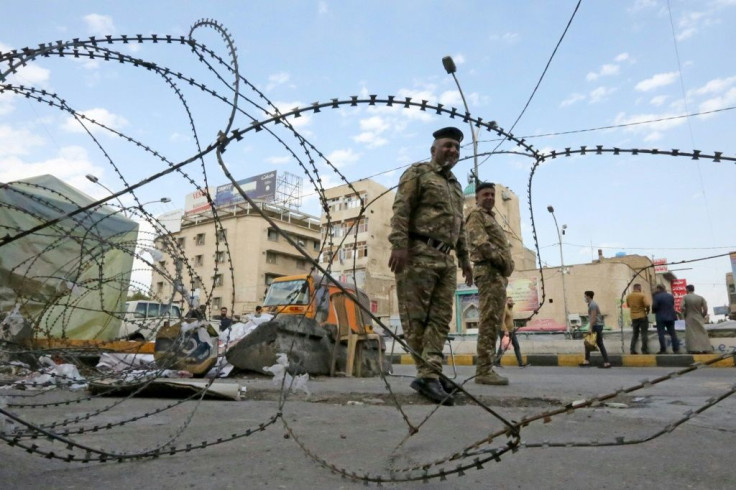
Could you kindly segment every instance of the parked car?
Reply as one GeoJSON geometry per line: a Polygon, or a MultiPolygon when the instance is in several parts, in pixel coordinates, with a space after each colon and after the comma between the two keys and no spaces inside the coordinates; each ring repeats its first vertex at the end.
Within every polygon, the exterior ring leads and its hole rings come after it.
{"type": "Polygon", "coordinates": [[[122,323],[119,332],[118,337],[123,339],[143,341],[150,341],[154,340],[159,329],[164,326],[165,321],[171,324],[179,322],[182,316],[179,306],[175,305],[164,304],[159,302],[138,300],[125,302],[125,311],[122,323]]]}

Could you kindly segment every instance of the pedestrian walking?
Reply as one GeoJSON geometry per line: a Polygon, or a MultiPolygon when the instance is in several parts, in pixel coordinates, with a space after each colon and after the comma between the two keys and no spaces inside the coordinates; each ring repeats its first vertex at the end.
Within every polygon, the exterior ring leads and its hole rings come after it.
{"type": "MultiPolygon", "coordinates": [[[[596,332],[596,344],[603,358],[603,364],[599,367],[606,368],[610,368],[611,366],[603,340],[603,331],[604,325],[601,313],[597,303],[593,300],[594,296],[594,291],[589,290],[584,292],[584,299],[588,306],[589,327],[591,332],[596,332]]],[[[591,350],[586,344],[585,349],[585,361],[579,364],[580,367],[590,367],[590,354],[591,350]]]]}

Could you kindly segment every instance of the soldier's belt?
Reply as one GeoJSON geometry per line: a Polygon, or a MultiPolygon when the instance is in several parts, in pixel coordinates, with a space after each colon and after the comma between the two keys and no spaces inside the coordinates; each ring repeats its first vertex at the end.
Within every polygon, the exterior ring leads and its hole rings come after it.
{"type": "Polygon", "coordinates": [[[422,234],[417,233],[413,232],[409,232],[409,238],[418,241],[425,243],[429,246],[443,253],[448,254],[454,249],[454,247],[441,241],[435,239],[422,234]]]}
{"type": "Polygon", "coordinates": [[[498,267],[493,261],[489,260],[485,260],[481,261],[473,262],[474,267],[475,266],[490,266],[495,268],[498,269],[498,267]]]}

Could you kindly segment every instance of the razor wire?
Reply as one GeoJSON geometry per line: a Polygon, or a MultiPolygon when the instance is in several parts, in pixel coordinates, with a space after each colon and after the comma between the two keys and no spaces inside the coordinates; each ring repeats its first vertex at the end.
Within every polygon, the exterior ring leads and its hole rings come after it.
{"type": "MultiPolygon", "coordinates": [[[[7,62],[8,68],[0,74],[0,82],[28,63],[40,57],[61,57],[84,58],[116,62],[136,68],[143,68],[160,76],[176,95],[185,110],[197,148],[197,154],[175,164],[155,150],[151,144],[146,144],[90,118],[72,108],[57,95],[44,90],[10,84],[0,85],[0,93],[10,92],[69,113],[84,129],[123,183],[123,188],[107,197],[69,211],[60,210],[61,215],[25,230],[9,228],[4,237],[0,238],[0,249],[23,237],[43,233],[52,235],[58,225],[68,219],[83,223],[85,218],[104,205],[110,206],[110,201],[129,194],[133,197],[137,205],[132,208],[140,210],[145,216],[145,220],[153,224],[155,219],[147,213],[136,195],[136,190],[175,171],[197,189],[204,192],[214,214],[213,224],[216,230],[217,252],[221,243],[225,248],[231,279],[234,285],[234,271],[229,243],[224,235],[220,241],[223,227],[207,187],[208,172],[205,167],[205,158],[215,155],[221,169],[241,195],[255,210],[260,210],[238,184],[221,157],[230,144],[236,144],[246,137],[264,130],[277,140],[300,166],[318,194],[326,215],[328,228],[331,223],[330,211],[325,198],[325,192],[317,165],[317,158],[321,161],[359,196],[358,192],[341,172],[314,146],[297,131],[290,122],[307,114],[318,114],[327,109],[346,109],[364,106],[379,106],[421,111],[435,116],[461,120],[489,133],[494,133],[504,141],[511,141],[521,150],[516,153],[533,158],[534,162],[530,171],[528,190],[528,202],[532,222],[533,238],[538,258],[542,289],[542,301],[529,318],[537,313],[544,303],[544,273],[541,261],[532,205],[532,181],[538,166],[546,161],[562,157],[596,155],[635,155],[689,157],[694,160],[706,158],[716,162],[735,162],[736,158],[727,156],[721,152],[705,153],[698,150],[683,153],[679,150],[635,149],[606,148],[600,145],[591,150],[586,147],[541,153],[526,142],[525,138],[519,138],[501,128],[493,121],[486,122],[470,114],[424,100],[417,101],[407,97],[369,95],[365,97],[334,98],[327,102],[316,102],[308,106],[294,108],[289,111],[281,112],[269,101],[267,97],[239,73],[235,46],[228,32],[216,21],[205,19],[194,24],[190,31],[189,38],[153,35],[149,36],[106,36],[104,40],[92,37],[85,41],[76,38],[71,41],[41,44],[36,48],[27,48],[0,54],[0,63],[7,62]],[[232,100],[195,79],[148,61],[133,57],[105,47],[131,42],[161,44],[189,47],[194,54],[232,95],[232,100]],[[119,137],[158,159],[169,168],[134,183],[129,183],[113,159],[87,126],[93,125],[119,137]],[[204,148],[200,144],[194,117],[180,88],[179,83],[195,87],[231,108],[231,113],[217,139],[204,148]],[[211,28],[218,32],[225,42],[230,60],[227,61],[205,46],[197,42],[192,36],[196,30],[201,28],[211,28]],[[304,160],[278,135],[271,128],[277,125],[287,128],[296,140],[304,155],[304,160]],[[197,181],[184,170],[196,162],[200,162],[204,186],[198,185],[197,181]],[[256,93],[267,106],[262,106],[244,96],[240,89],[240,82],[256,93]],[[240,107],[241,102],[249,103],[267,117],[252,115],[240,107]],[[233,129],[237,115],[243,115],[251,121],[248,126],[233,129]],[[227,83],[216,67],[232,75],[233,83],[227,83]]],[[[192,400],[200,402],[206,393],[206,389],[187,398],[141,414],[122,419],[114,423],[101,424],[83,427],[73,425],[93,418],[128,400],[143,389],[146,384],[133,390],[133,394],[103,408],[90,411],[83,415],[46,424],[35,424],[0,406],[0,413],[26,429],[16,434],[0,434],[8,444],[45,457],[71,461],[92,462],[135,460],[192,451],[248,436],[266,429],[280,420],[288,434],[310,458],[331,471],[352,479],[380,484],[385,482],[424,481],[436,478],[443,481],[449,475],[461,476],[469,469],[481,469],[484,463],[500,460],[500,456],[516,452],[523,447],[552,447],[578,445],[594,446],[602,444],[595,442],[546,442],[542,444],[523,443],[521,439],[521,429],[538,420],[549,422],[553,416],[592,406],[623,392],[630,393],[680,376],[728,358],[728,354],[718,358],[654,380],[645,382],[630,388],[565,406],[515,423],[508,421],[501,415],[465,389],[462,385],[448,379],[465,397],[502,422],[505,427],[482,440],[467,446],[462,450],[440,460],[418,466],[394,469],[387,475],[360,474],[337,465],[320,456],[319,451],[310,447],[284,417],[283,410],[287,401],[289,391],[283,383],[277,413],[256,426],[213,441],[203,441],[198,444],[174,445],[190,424],[198,405],[193,408],[175,433],[155,446],[142,451],[125,453],[100,449],[71,440],[70,435],[112,429],[174,408],[192,400]],[[81,452],[83,456],[70,452],[66,454],[46,449],[31,441],[40,437],[65,445],[68,450],[81,452]],[[491,444],[493,440],[503,436],[508,437],[506,443],[500,446],[480,448],[491,444]],[[70,426],[59,433],[51,429],[70,426]],[[457,463],[456,467],[448,468],[448,463],[457,463]]],[[[324,279],[335,283],[368,316],[379,325],[400,345],[408,352],[412,352],[410,347],[392,332],[355,297],[331,276],[331,266],[337,254],[332,255],[326,268],[322,267],[297,241],[274,220],[270,220],[266,213],[261,213],[263,218],[303,256],[312,266],[311,271],[320,271],[324,279]]],[[[669,432],[699,413],[711,407],[735,392],[731,390],[709,400],[697,410],[674,422],[655,434],[632,441],[615,440],[612,444],[622,444],[641,443],[669,432]]],[[[202,282],[181,248],[173,240],[156,241],[162,235],[155,235],[153,245],[160,244],[163,250],[186,266],[192,285],[197,281],[202,282]]],[[[97,240],[101,251],[94,255],[99,272],[96,294],[103,295],[102,285],[110,279],[103,277],[104,261],[102,250],[106,246],[111,246],[110,241],[98,236],[89,236],[92,232],[92,226],[84,235],[86,240],[97,240]]],[[[149,267],[158,271],[162,276],[173,284],[183,281],[180,268],[175,277],[155,262],[143,258],[142,253],[135,250],[136,243],[129,243],[130,248],[121,250],[141,260],[149,267]]],[[[409,428],[409,435],[413,435],[436,411],[436,407],[417,427],[412,424],[394,395],[385,374],[381,372],[382,378],[391,396],[409,428]]],[[[91,396],[65,402],[57,402],[26,405],[22,403],[8,406],[26,408],[56,406],[60,403],[78,403],[95,398],[91,396]]],[[[333,251],[341,248],[348,241],[348,232],[338,244],[334,243],[331,235],[322,245],[320,252],[326,249],[333,251]]],[[[376,198],[369,203],[361,202],[361,207],[355,222],[355,239],[357,243],[357,223],[363,217],[376,198]]],[[[95,281],[90,280],[80,285],[94,291],[95,281]]],[[[51,248],[60,244],[63,236],[57,236],[56,245],[52,242],[51,248]]],[[[158,231],[166,230],[158,224],[154,224],[154,229],[158,231]]],[[[29,349],[22,353],[33,355],[37,351],[29,349]]],[[[61,331],[65,332],[66,325],[63,320],[56,320],[62,322],[61,331]]],[[[90,345],[89,350],[99,349],[99,345],[90,345]]],[[[207,294],[208,299],[214,287],[214,281],[207,294]]],[[[38,333],[39,324],[35,324],[33,333],[38,333]]],[[[3,190],[10,190],[9,184],[3,184],[3,190]]],[[[111,393],[122,387],[110,387],[111,393]]],[[[124,287],[120,292],[124,294],[128,291],[124,287]]],[[[206,386],[215,382],[213,377],[206,386]]],[[[215,275],[219,269],[216,261],[215,275]]],[[[116,312],[105,312],[111,316],[116,312]]],[[[119,281],[125,278],[114,278],[119,281]]]]}

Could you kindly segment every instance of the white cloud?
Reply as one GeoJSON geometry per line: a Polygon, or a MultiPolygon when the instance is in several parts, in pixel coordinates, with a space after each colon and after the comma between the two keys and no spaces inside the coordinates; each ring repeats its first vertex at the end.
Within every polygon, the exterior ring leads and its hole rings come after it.
{"type": "Polygon", "coordinates": [[[494,41],[500,41],[508,44],[512,44],[517,42],[520,37],[518,33],[512,32],[506,32],[502,34],[493,34],[489,36],[489,40],[494,41]]]}
{"type": "Polygon", "coordinates": [[[385,117],[376,115],[371,117],[360,120],[359,124],[362,132],[352,138],[356,142],[366,145],[370,148],[385,146],[389,141],[379,135],[387,130],[392,126],[385,117]]]}
{"type": "Polygon", "coordinates": [[[601,101],[606,99],[609,95],[615,92],[615,89],[605,87],[604,85],[593,90],[589,94],[589,103],[592,104],[597,103],[601,101]]]}
{"type": "Polygon", "coordinates": [[[274,165],[283,165],[287,164],[292,161],[292,157],[288,156],[281,156],[279,157],[269,157],[265,159],[266,162],[271,164],[274,165]]]}
{"type": "Polygon", "coordinates": [[[670,96],[663,95],[659,95],[654,97],[648,102],[652,105],[657,106],[661,106],[669,97],[670,96]]]}
{"type": "Polygon", "coordinates": [[[663,73],[657,74],[636,84],[635,90],[640,91],[649,91],[654,89],[672,84],[678,79],[678,72],[669,72],[667,73],[663,73]]]}
{"type": "Polygon", "coordinates": [[[370,148],[374,148],[384,146],[388,143],[387,139],[380,136],[376,133],[370,132],[363,132],[355,136],[351,139],[357,143],[363,144],[370,148]]]}
{"type": "Polygon", "coordinates": [[[369,131],[377,133],[381,133],[384,132],[390,128],[390,124],[382,117],[378,116],[373,116],[373,117],[362,119],[359,123],[361,130],[365,131],[369,131]]]}
{"type": "Polygon", "coordinates": [[[329,9],[328,5],[326,1],[319,1],[318,4],[318,13],[322,15],[325,14],[329,13],[329,9]]]}
{"type": "Polygon", "coordinates": [[[9,114],[14,110],[15,106],[14,102],[17,100],[17,96],[15,94],[8,92],[0,92],[0,116],[3,116],[9,114]]]}
{"type": "Polygon", "coordinates": [[[270,91],[278,86],[286,84],[290,81],[290,74],[286,72],[280,72],[270,75],[268,78],[269,82],[266,86],[266,91],[270,91]]]}
{"type": "Polygon", "coordinates": [[[586,96],[578,93],[573,93],[565,99],[560,103],[560,107],[566,107],[574,104],[580,101],[585,100],[586,96]]]}
{"type": "MultiPolygon", "coordinates": [[[[112,129],[119,130],[128,125],[128,121],[123,117],[112,113],[106,109],[102,108],[94,108],[80,112],[88,119],[80,119],[91,132],[101,132],[106,130],[90,122],[91,119],[112,129]]],[[[65,122],[62,127],[64,130],[75,133],[84,133],[86,132],[82,126],[75,118],[70,116],[65,122]]]]}
{"type": "Polygon", "coordinates": [[[43,138],[34,134],[26,129],[15,129],[9,125],[0,125],[0,158],[10,156],[18,156],[28,154],[31,149],[43,146],[45,142],[43,138]]]}
{"type": "Polygon", "coordinates": [[[352,164],[358,161],[361,155],[359,153],[355,153],[352,149],[345,149],[341,150],[335,150],[325,157],[337,168],[345,167],[352,164]]]}
{"type": "Polygon", "coordinates": [[[657,0],[635,0],[633,6],[628,10],[631,12],[636,12],[643,9],[652,8],[657,6],[657,0]]]}
{"type": "Polygon", "coordinates": [[[736,83],[736,76],[732,77],[724,78],[719,78],[708,81],[706,84],[696,89],[688,91],[688,98],[697,95],[707,95],[720,93],[725,91],[736,83]]]}
{"type": "Polygon", "coordinates": [[[736,105],[736,87],[730,89],[724,94],[721,96],[714,97],[699,104],[699,111],[704,112],[716,110],[736,105]]]}
{"type": "Polygon", "coordinates": [[[621,62],[628,60],[629,60],[629,54],[627,53],[621,53],[614,58],[615,61],[620,63],[621,62]]]}
{"type": "Polygon", "coordinates": [[[601,77],[606,76],[610,76],[619,74],[620,69],[619,65],[613,64],[603,64],[598,72],[591,72],[587,74],[586,79],[588,81],[593,81],[601,77]]]}
{"type": "Polygon", "coordinates": [[[105,195],[85,178],[85,174],[94,174],[101,178],[104,172],[102,168],[95,166],[89,159],[86,149],[78,146],[68,146],[60,149],[57,155],[43,161],[33,162],[26,162],[15,156],[5,157],[0,156],[0,182],[7,182],[47,174],[53,175],[71,185],[91,195],[105,195]]]}
{"type": "Polygon", "coordinates": [[[96,14],[89,14],[83,17],[89,33],[96,36],[102,36],[110,34],[114,34],[116,30],[111,16],[96,14]]]}
{"type": "MultiPolygon", "coordinates": [[[[296,118],[293,116],[288,117],[289,123],[296,129],[302,129],[311,124],[312,118],[308,113],[301,113],[300,117],[296,118]]],[[[300,107],[304,107],[304,104],[300,102],[288,102],[274,101],[273,103],[278,109],[282,113],[290,112],[296,108],[300,107]]]]}
{"type": "Polygon", "coordinates": [[[681,114],[666,113],[662,114],[645,114],[627,115],[624,113],[618,113],[612,124],[618,125],[635,124],[630,126],[623,129],[627,132],[647,133],[644,137],[644,141],[654,141],[662,137],[663,133],[668,130],[686,123],[686,119],[682,118],[665,120],[646,124],[636,124],[657,119],[663,119],[681,114]]]}

